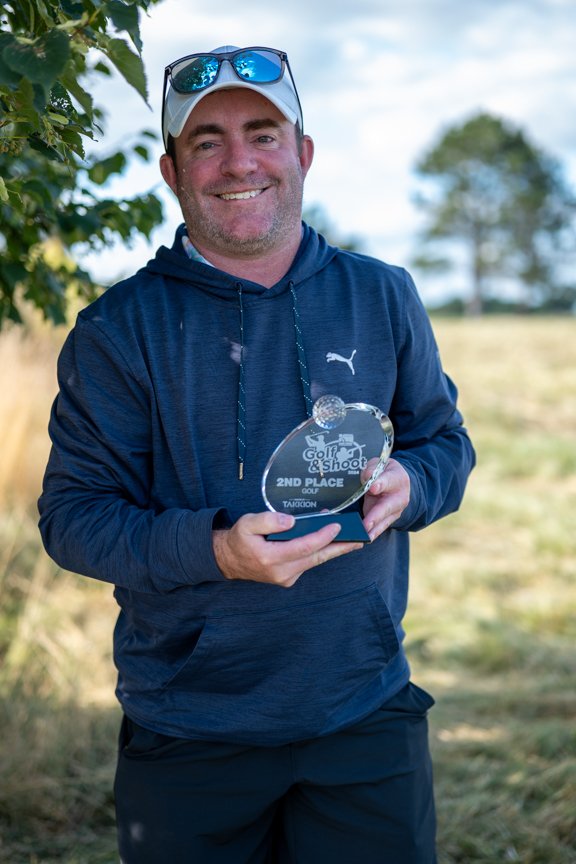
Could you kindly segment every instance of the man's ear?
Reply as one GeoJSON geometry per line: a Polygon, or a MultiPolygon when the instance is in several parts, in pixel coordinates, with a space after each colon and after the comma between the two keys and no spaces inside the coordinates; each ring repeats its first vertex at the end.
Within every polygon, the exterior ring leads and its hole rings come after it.
{"type": "Polygon", "coordinates": [[[160,158],[160,168],[163,178],[176,196],[177,194],[177,174],[171,157],[165,153],[160,158]]]}
{"type": "Polygon", "coordinates": [[[302,151],[299,158],[302,169],[303,178],[305,178],[312,163],[314,152],[314,143],[310,136],[304,135],[302,139],[302,151]]]}

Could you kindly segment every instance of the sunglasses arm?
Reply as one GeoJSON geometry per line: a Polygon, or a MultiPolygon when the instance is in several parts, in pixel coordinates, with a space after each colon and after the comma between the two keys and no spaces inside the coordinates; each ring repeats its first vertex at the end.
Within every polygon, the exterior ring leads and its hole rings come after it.
{"type": "Polygon", "coordinates": [[[302,108],[294,78],[287,55],[285,57],[285,61],[292,83],[297,100],[300,111],[300,115],[302,119],[302,126],[301,130],[302,134],[304,133],[303,122],[303,113],[302,108]]]}
{"type": "Polygon", "coordinates": [[[162,100],[161,123],[161,132],[163,139],[165,150],[167,149],[167,142],[164,137],[164,124],[165,112],[166,96],[167,84],[169,73],[170,67],[165,67],[164,76],[164,80],[162,92],[162,100]]]}

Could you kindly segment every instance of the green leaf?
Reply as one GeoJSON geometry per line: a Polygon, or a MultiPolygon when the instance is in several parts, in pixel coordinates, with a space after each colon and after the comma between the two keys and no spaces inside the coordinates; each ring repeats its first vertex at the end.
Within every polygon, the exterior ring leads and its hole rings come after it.
{"type": "Polygon", "coordinates": [[[65,73],[60,76],[60,80],[64,86],[80,104],[88,116],[91,121],[93,114],[92,97],[79,86],[76,76],[77,74],[73,63],[70,63],[66,69],[65,73]]]}
{"type": "Polygon", "coordinates": [[[4,319],[12,320],[14,323],[23,324],[22,319],[14,305],[12,298],[6,295],[2,298],[0,294],[0,327],[1,327],[4,319]]]}
{"type": "Polygon", "coordinates": [[[144,146],[140,145],[135,145],[134,150],[145,162],[149,161],[149,152],[144,146]]]}
{"type": "Polygon", "coordinates": [[[66,324],[66,317],[60,304],[47,303],[44,308],[46,317],[56,326],[66,324]]]}
{"type": "Polygon", "coordinates": [[[91,129],[84,127],[80,122],[71,124],[69,128],[72,127],[77,130],[79,134],[90,139],[94,140],[94,135],[91,129]]]}
{"type": "Polygon", "coordinates": [[[139,52],[139,54],[142,50],[142,46],[139,29],[139,22],[138,9],[136,5],[126,5],[118,0],[112,0],[104,8],[104,14],[112,19],[117,31],[127,31],[130,35],[139,52]]]}
{"type": "Polygon", "coordinates": [[[51,207],[52,201],[50,191],[44,183],[39,178],[34,178],[24,183],[22,190],[22,194],[28,194],[40,207],[47,208],[51,207]]]}
{"type": "Polygon", "coordinates": [[[0,177],[0,200],[7,202],[8,200],[8,191],[6,187],[5,183],[2,177],[0,177]]]}
{"type": "Polygon", "coordinates": [[[93,68],[95,72],[96,71],[107,76],[111,76],[111,72],[108,66],[101,62],[98,62],[93,68]]]}
{"type": "Polygon", "coordinates": [[[16,41],[4,48],[3,55],[4,60],[14,71],[27,78],[30,82],[38,84],[44,88],[47,98],[52,87],[56,80],[64,71],[70,56],[70,48],[69,39],[65,33],[59,30],[52,30],[40,39],[31,44],[24,44],[16,41]]]}
{"type": "Polygon", "coordinates": [[[151,138],[155,140],[159,140],[159,135],[156,133],[150,130],[144,130],[140,132],[140,135],[151,138]]]}
{"type": "Polygon", "coordinates": [[[11,290],[14,290],[19,283],[26,279],[27,272],[23,264],[19,262],[0,262],[0,273],[2,276],[5,283],[9,286],[11,290]]]}
{"type": "Polygon", "coordinates": [[[36,95],[32,84],[26,78],[22,78],[19,90],[14,94],[18,102],[17,110],[20,117],[25,118],[35,129],[40,130],[41,127],[39,115],[34,106],[36,95]]]}
{"type": "Polygon", "coordinates": [[[136,6],[132,5],[126,5],[118,0],[111,0],[104,8],[104,13],[111,18],[115,26],[119,30],[125,30],[130,32],[138,28],[138,10],[136,6]]]}
{"type": "Polygon", "coordinates": [[[64,158],[53,146],[48,144],[38,136],[33,134],[28,136],[28,142],[31,148],[37,151],[51,161],[55,161],[64,162],[64,158]]]}
{"type": "Polygon", "coordinates": [[[52,124],[56,124],[58,126],[68,126],[68,118],[64,115],[48,110],[47,115],[52,124]]]}
{"type": "Polygon", "coordinates": [[[11,33],[3,32],[0,35],[0,84],[5,85],[16,85],[19,83],[21,76],[10,67],[6,62],[3,57],[4,50],[11,45],[16,42],[11,33]]]}
{"type": "Polygon", "coordinates": [[[147,88],[143,65],[140,57],[132,53],[125,42],[119,39],[114,39],[110,41],[105,53],[128,82],[133,86],[146,102],[148,99],[147,88]]]}
{"type": "Polygon", "coordinates": [[[76,113],[65,88],[60,81],[56,81],[51,91],[49,102],[51,107],[58,113],[64,114],[65,116],[69,118],[73,117],[76,113]]]}
{"type": "Polygon", "coordinates": [[[85,10],[80,2],[72,2],[72,0],[60,0],[60,4],[66,13],[72,17],[76,16],[81,17],[85,10]]]}
{"type": "Polygon", "coordinates": [[[55,21],[50,15],[45,3],[41,0],[36,0],[36,8],[40,16],[48,28],[54,27],[55,21]]]}
{"type": "Polygon", "coordinates": [[[88,170],[88,175],[91,181],[99,185],[103,185],[112,174],[117,174],[122,173],[127,163],[127,159],[123,152],[120,151],[104,160],[94,163],[88,170]]]}
{"type": "Polygon", "coordinates": [[[33,93],[33,99],[32,104],[35,110],[39,113],[43,113],[45,110],[47,101],[44,89],[41,85],[34,84],[32,85],[33,93]]]}
{"type": "Polygon", "coordinates": [[[83,160],[85,156],[81,135],[76,131],[68,127],[60,130],[59,137],[67,144],[73,148],[83,160]]]}

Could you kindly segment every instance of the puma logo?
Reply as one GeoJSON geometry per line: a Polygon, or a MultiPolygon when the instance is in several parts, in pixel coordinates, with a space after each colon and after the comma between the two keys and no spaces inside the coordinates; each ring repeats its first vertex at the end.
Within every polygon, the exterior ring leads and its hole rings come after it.
{"type": "Polygon", "coordinates": [[[336,361],[342,362],[348,365],[353,375],[355,375],[354,367],[352,362],[353,358],[356,353],[356,349],[354,349],[349,360],[343,357],[337,353],[332,352],[328,352],[326,356],[327,362],[336,361]]]}

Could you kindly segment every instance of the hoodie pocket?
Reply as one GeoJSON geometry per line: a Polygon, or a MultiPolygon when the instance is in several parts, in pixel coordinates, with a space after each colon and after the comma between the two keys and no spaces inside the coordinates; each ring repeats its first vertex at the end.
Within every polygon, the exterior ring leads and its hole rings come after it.
{"type": "Polygon", "coordinates": [[[179,711],[186,713],[186,724],[213,736],[220,730],[231,740],[242,740],[247,732],[257,729],[265,739],[267,731],[274,740],[284,733],[305,737],[317,734],[325,725],[328,719],[378,676],[400,648],[388,609],[376,585],[372,585],[329,600],[277,610],[207,618],[195,649],[177,673],[165,686],[179,711]]]}

